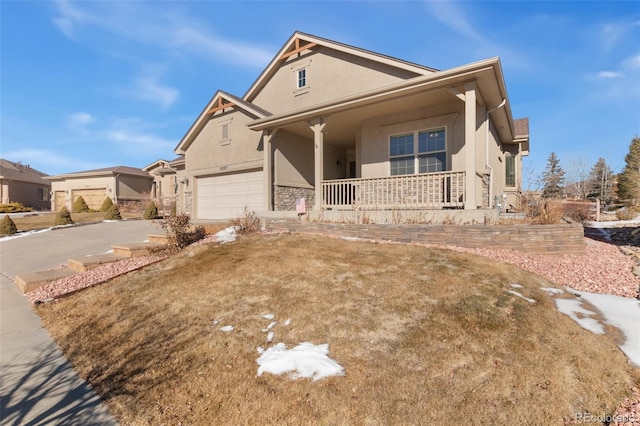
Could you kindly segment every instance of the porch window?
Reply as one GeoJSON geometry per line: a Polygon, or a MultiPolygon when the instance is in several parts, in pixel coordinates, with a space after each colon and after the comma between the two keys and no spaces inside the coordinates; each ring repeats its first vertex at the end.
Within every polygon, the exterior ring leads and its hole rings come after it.
{"type": "Polygon", "coordinates": [[[446,133],[444,128],[434,130],[422,131],[401,135],[395,135],[390,137],[390,149],[389,153],[390,163],[390,175],[399,175],[414,174],[416,169],[421,173],[439,172],[447,170],[446,159],[446,133]]]}
{"type": "Polygon", "coordinates": [[[506,153],[505,160],[505,186],[510,187],[516,187],[516,179],[515,160],[515,156],[506,153]]]}
{"type": "Polygon", "coordinates": [[[390,141],[390,155],[391,175],[397,175],[414,174],[415,165],[414,144],[414,134],[404,134],[406,135],[391,136],[390,141]]]}

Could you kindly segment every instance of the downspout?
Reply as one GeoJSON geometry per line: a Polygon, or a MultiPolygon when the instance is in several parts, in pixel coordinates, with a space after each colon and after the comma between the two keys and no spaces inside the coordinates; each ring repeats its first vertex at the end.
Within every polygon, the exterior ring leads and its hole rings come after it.
{"type": "Polygon", "coordinates": [[[118,184],[118,179],[119,175],[117,172],[114,176],[114,182],[115,186],[114,191],[114,204],[117,205],[118,203],[118,189],[119,185],[118,184]]]}
{"type": "Polygon", "coordinates": [[[485,115],[485,166],[489,171],[488,193],[489,197],[489,209],[493,209],[493,169],[490,164],[489,157],[489,129],[490,123],[489,118],[489,114],[503,107],[506,103],[506,97],[499,105],[490,109],[486,110],[485,115]]]}

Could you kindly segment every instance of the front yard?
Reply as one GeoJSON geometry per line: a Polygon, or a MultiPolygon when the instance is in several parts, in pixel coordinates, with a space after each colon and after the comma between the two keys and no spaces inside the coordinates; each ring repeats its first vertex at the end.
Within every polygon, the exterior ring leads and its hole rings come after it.
{"type": "Polygon", "coordinates": [[[398,244],[380,244],[306,235],[247,235],[233,244],[196,246],[150,267],[37,308],[46,326],[82,377],[91,384],[122,424],[563,424],[583,414],[610,415],[640,377],[608,335],[593,335],[556,310],[553,299],[540,289],[553,284],[519,268],[469,254],[398,244]],[[328,345],[328,356],[344,368],[345,375],[315,381],[258,373],[259,348],[269,349],[281,341],[291,348],[302,342],[328,345]],[[220,330],[232,325],[233,331],[220,330]]]}

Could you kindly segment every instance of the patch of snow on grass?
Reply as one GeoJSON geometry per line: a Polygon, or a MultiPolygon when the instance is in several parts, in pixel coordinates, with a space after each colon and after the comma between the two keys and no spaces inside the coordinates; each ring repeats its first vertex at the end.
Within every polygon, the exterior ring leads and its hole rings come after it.
{"type": "Polygon", "coordinates": [[[50,231],[55,227],[50,227],[45,229],[22,232],[21,232],[11,235],[3,237],[0,238],[0,241],[7,241],[32,235],[50,231]]]}
{"type": "Polygon", "coordinates": [[[291,319],[287,319],[283,324],[286,326],[290,325],[291,321],[291,319]]]}
{"type": "Polygon", "coordinates": [[[540,287],[540,289],[546,292],[550,295],[555,295],[564,293],[563,292],[563,290],[555,288],[549,287],[540,287]]]}
{"type": "Polygon", "coordinates": [[[589,317],[596,313],[583,308],[580,300],[574,299],[555,299],[556,306],[559,311],[567,315],[581,326],[595,334],[604,334],[604,327],[596,319],[589,317]],[[581,313],[581,316],[577,315],[581,313]]]}
{"type": "Polygon", "coordinates": [[[237,237],[237,232],[238,227],[233,226],[224,229],[214,234],[215,241],[221,244],[232,242],[236,241],[237,237]]]}
{"type": "Polygon", "coordinates": [[[266,341],[268,342],[266,343],[271,343],[273,340],[275,333],[272,331],[270,331],[267,335],[266,341]]]}
{"type": "Polygon", "coordinates": [[[512,284],[511,283],[511,287],[516,288],[522,288],[524,287],[520,284],[514,284],[516,283],[512,284]]]}
{"type": "Polygon", "coordinates": [[[366,239],[358,237],[342,236],[341,239],[348,241],[367,241],[366,239]]]}
{"type": "Polygon", "coordinates": [[[234,327],[230,325],[226,325],[228,326],[221,327],[220,330],[224,332],[230,332],[234,330],[234,327]]]}
{"type": "Polygon", "coordinates": [[[291,379],[304,378],[311,378],[315,381],[332,376],[344,376],[344,368],[336,362],[328,357],[328,344],[315,345],[309,342],[304,342],[287,351],[285,343],[280,343],[262,352],[258,349],[261,354],[257,361],[259,365],[257,375],[260,376],[265,372],[277,375],[287,373],[291,379]]]}
{"type": "Polygon", "coordinates": [[[506,291],[511,294],[515,295],[531,303],[535,303],[536,301],[536,300],[528,298],[524,296],[521,293],[511,290],[506,291]]]}
{"type": "Polygon", "coordinates": [[[263,313],[262,318],[270,320],[274,319],[275,315],[271,313],[267,313],[269,314],[264,314],[263,313]]]}

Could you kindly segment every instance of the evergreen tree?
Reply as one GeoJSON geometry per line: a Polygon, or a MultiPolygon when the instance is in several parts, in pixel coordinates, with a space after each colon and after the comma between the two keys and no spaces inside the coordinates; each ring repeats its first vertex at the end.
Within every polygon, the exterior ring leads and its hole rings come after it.
{"type": "Polygon", "coordinates": [[[57,214],[55,220],[54,224],[57,225],[63,225],[72,224],[74,223],[68,210],[64,205],[57,214]]]}
{"type": "Polygon", "coordinates": [[[154,201],[151,201],[148,205],[144,213],[143,218],[147,220],[154,219],[158,218],[158,210],[156,205],[154,201]]]}
{"type": "Polygon", "coordinates": [[[640,137],[635,137],[630,144],[629,151],[625,158],[626,165],[622,172],[618,177],[618,198],[630,204],[637,204],[640,200],[640,137]]]}
{"type": "Polygon", "coordinates": [[[609,202],[613,197],[613,173],[606,163],[604,158],[600,157],[592,169],[589,176],[589,191],[588,198],[593,199],[597,198],[604,202],[609,202]]]}
{"type": "Polygon", "coordinates": [[[14,234],[18,232],[17,228],[15,224],[8,214],[7,214],[0,223],[0,235],[5,235],[14,234]]]}
{"type": "Polygon", "coordinates": [[[73,212],[76,213],[85,213],[90,211],[89,207],[88,206],[82,196],[80,196],[74,201],[73,206],[73,212]]]}
{"type": "Polygon", "coordinates": [[[113,206],[113,202],[110,197],[106,197],[101,206],[100,211],[101,212],[106,212],[113,206]]]}
{"type": "Polygon", "coordinates": [[[105,220],[120,220],[122,219],[121,214],[117,205],[116,204],[112,204],[112,205],[109,209],[105,214],[105,220]]]}
{"type": "Polygon", "coordinates": [[[565,172],[559,164],[559,160],[554,152],[551,153],[547,161],[547,166],[542,177],[543,188],[542,197],[547,198],[560,198],[563,194],[564,190],[563,185],[565,172]]]}

